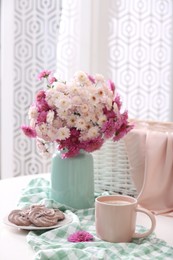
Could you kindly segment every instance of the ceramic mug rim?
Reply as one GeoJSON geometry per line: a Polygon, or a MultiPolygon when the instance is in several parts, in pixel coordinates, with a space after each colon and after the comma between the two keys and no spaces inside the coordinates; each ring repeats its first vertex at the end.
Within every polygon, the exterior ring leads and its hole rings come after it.
{"type": "Polygon", "coordinates": [[[133,197],[126,195],[120,195],[116,194],[118,195],[105,195],[97,196],[99,197],[95,198],[95,202],[101,205],[106,205],[114,207],[120,206],[121,207],[133,206],[133,205],[137,204],[137,199],[133,197]],[[117,204],[109,203],[109,201],[113,200],[114,197],[116,201],[117,200],[121,200],[127,202],[129,203],[127,204],[117,204]]]}

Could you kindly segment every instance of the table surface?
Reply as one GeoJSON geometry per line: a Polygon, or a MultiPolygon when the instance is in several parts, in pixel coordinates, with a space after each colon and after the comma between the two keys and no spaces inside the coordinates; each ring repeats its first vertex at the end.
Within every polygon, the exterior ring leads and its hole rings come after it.
{"type": "MultiPolygon", "coordinates": [[[[0,260],[24,260],[33,259],[35,253],[26,240],[26,236],[29,231],[16,229],[5,225],[3,222],[3,218],[8,215],[11,210],[15,209],[21,194],[21,190],[26,187],[29,181],[34,178],[42,177],[49,178],[49,174],[38,174],[40,175],[25,176],[7,179],[0,181],[0,260]]],[[[169,245],[173,246],[173,218],[169,217],[162,216],[158,215],[160,216],[156,216],[156,226],[155,233],[157,237],[166,241],[169,245]]],[[[142,213],[138,213],[137,224],[141,224],[146,227],[150,227],[150,222],[148,218],[142,213]]]]}

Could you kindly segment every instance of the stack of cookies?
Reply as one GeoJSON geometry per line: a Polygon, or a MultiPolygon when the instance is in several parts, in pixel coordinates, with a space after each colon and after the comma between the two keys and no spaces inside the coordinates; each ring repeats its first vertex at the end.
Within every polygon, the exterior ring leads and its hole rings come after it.
{"type": "Polygon", "coordinates": [[[33,205],[24,209],[20,209],[12,210],[8,216],[8,220],[12,223],[18,226],[28,226],[33,225],[39,227],[50,227],[58,224],[58,221],[65,219],[65,216],[63,212],[58,209],[56,209],[48,208],[43,205],[33,205]]]}

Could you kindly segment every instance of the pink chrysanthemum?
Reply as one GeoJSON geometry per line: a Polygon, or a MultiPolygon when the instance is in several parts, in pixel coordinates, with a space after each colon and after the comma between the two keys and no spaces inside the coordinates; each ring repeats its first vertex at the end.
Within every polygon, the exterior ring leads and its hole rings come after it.
{"type": "Polygon", "coordinates": [[[36,102],[38,103],[36,105],[38,110],[41,114],[42,111],[48,111],[49,109],[49,107],[46,101],[44,100],[40,102],[36,102]]]}
{"type": "Polygon", "coordinates": [[[36,95],[36,101],[39,102],[42,100],[44,100],[46,96],[45,93],[45,91],[44,90],[40,90],[36,95]]]}
{"type": "Polygon", "coordinates": [[[120,96],[118,95],[117,94],[114,100],[114,101],[117,105],[119,110],[121,109],[122,103],[120,99],[120,96]]]}
{"type": "Polygon", "coordinates": [[[103,110],[104,114],[105,116],[106,114],[107,119],[113,118],[113,119],[117,117],[116,113],[112,110],[108,110],[105,106],[103,110]]]}
{"type": "Polygon", "coordinates": [[[83,149],[88,152],[93,152],[99,149],[100,149],[104,142],[104,139],[100,137],[97,137],[97,138],[89,140],[90,141],[86,141],[81,144],[82,149],[83,149]]]}
{"type": "Polygon", "coordinates": [[[21,127],[22,130],[26,136],[31,138],[35,138],[37,134],[36,133],[35,129],[33,129],[33,128],[29,126],[24,125],[22,126],[21,127]]]}
{"type": "Polygon", "coordinates": [[[104,123],[102,129],[103,133],[104,131],[105,138],[111,138],[115,132],[115,124],[113,120],[111,118],[110,120],[104,123]]]}
{"type": "Polygon", "coordinates": [[[41,80],[43,78],[48,77],[51,73],[51,71],[45,70],[44,70],[38,74],[38,79],[41,80]]]}
{"type": "Polygon", "coordinates": [[[41,111],[37,118],[37,122],[40,123],[44,122],[45,123],[46,123],[47,113],[46,111],[42,111],[42,113],[41,111]]]}
{"type": "Polygon", "coordinates": [[[116,134],[113,138],[113,141],[118,141],[126,135],[129,131],[133,129],[134,126],[133,125],[129,125],[128,127],[124,124],[122,124],[122,125],[119,130],[119,132],[118,130],[116,134]]]}
{"type": "Polygon", "coordinates": [[[93,236],[89,233],[85,231],[79,230],[81,231],[78,231],[72,234],[68,237],[68,241],[71,242],[88,242],[93,240],[93,236]]]}

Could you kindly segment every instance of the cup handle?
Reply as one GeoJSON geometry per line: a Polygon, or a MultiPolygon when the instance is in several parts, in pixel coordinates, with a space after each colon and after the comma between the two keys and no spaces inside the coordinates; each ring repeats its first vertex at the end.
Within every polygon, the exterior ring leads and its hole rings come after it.
{"type": "Polygon", "coordinates": [[[141,212],[147,215],[148,215],[149,219],[150,217],[151,223],[151,228],[147,231],[143,233],[136,233],[136,231],[133,235],[133,238],[143,238],[148,236],[152,233],[155,228],[156,224],[156,220],[155,217],[149,210],[142,208],[137,207],[136,210],[136,212],[141,212]]]}

